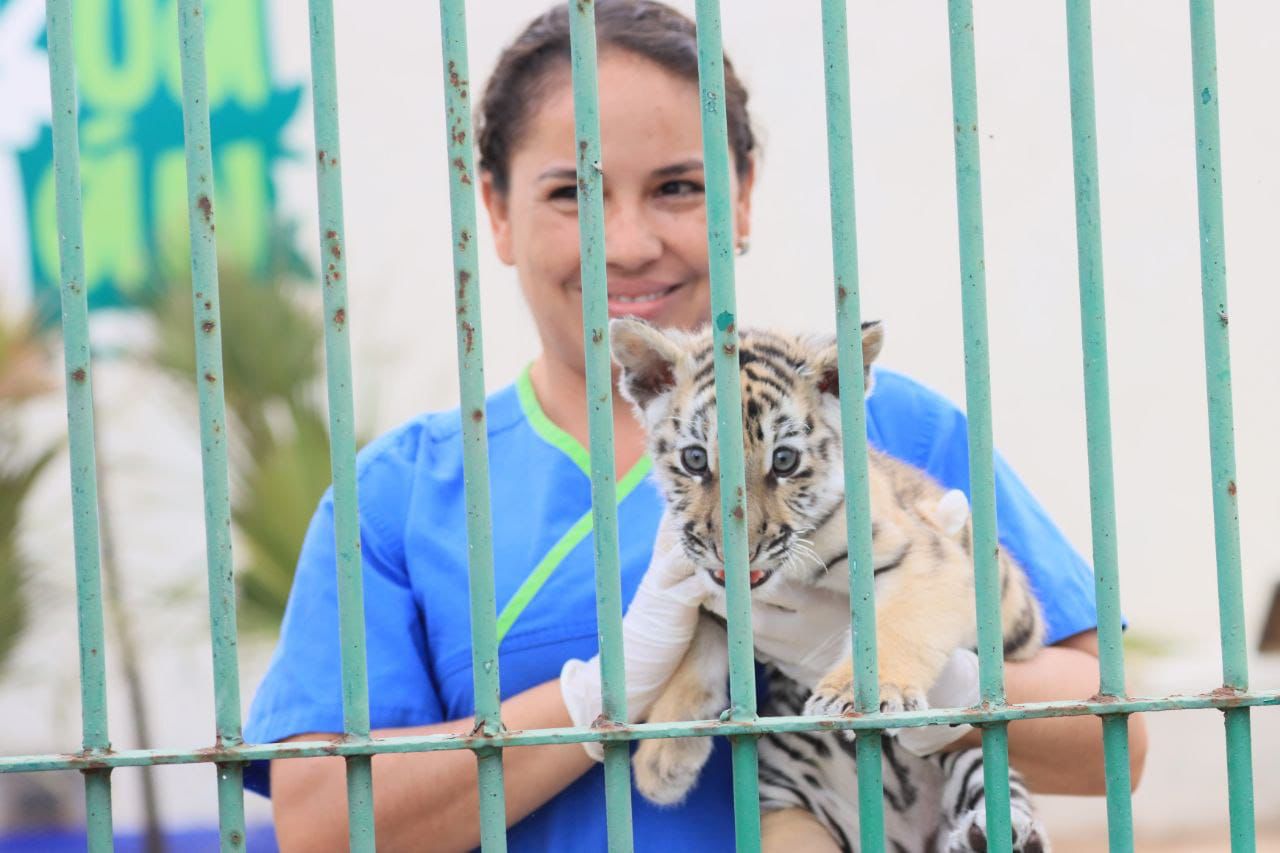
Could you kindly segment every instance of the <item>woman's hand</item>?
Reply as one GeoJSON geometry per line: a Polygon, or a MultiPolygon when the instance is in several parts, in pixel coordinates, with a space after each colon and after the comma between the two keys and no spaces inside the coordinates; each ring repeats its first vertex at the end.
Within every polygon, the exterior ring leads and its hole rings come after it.
{"type": "MultiPolygon", "coordinates": [[[[693,637],[706,588],[679,546],[666,546],[660,538],[653,558],[623,619],[624,664],[626,680],[626,702],[628,723],[643,719],[682,659],[693,637]]],[[[601,685],[599,654],[588,661],[568,660],[562,669],[560,683],[565,704],[575,725],[587,726],[601,715],[601,685]]],[[[599,743],[589,742],[582,745],[593,758],[601,760],[604,754],[599,743]]]]}

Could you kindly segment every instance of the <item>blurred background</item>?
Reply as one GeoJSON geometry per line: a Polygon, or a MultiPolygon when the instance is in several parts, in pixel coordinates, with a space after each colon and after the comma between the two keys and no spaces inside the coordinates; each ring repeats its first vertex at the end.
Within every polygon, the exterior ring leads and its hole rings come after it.
{"type": "MultiPolygon", "coordinates": [[[[207,746],[212,740],[213,712],[198,432],[194,390],[175,0],[81,0],[75,5],[86,250],[92,320],[112,744],[117,748],[207,746]]],[[[1131,694],[1201,693],[1221,684],[1203,366],[1189,33],[1186,5],[1154,0],[1108,0],[1093,9],[1122,588],[1131,694]]],[[[207,0],[207,41],[217,194],[240,616],[242,703],[246,707],[270,653],[297,546],[328,473],[316,274],[318,255],[305,4],[260,0],[207,0]]],[[[68,466],[57,316],[57,255],[43,2],[0,1],[0,755],[77,751],[80,725],[68,466]]],[[[1090,553],[1064,11],[1061,3],[975,2],[996,443],[1082,551],[1090,553]]],[[[337,17],[352,341],[359,436],[368,439],[423,410],[452,407],[457,395],[438,18],[430,3],[338,4],[337,17]]],[[[888,324],[884,361],[961,402],[964,395],[946,15],[941,3],[850,4],[862,313],[888,324]]],[[[1276,235],[1280,233],[1280,114],[1271,105],[1280,71],[1280,7],[1262,0],[1234,0],[1217,8],[1227,248],[1246,615],[1253,687],[1280,687],[1280,655],[1260,651],[1280,572],[1280,395],[1276,235]]],[[[833,328],[819,4],[724,4],[725,45],[749,88],[754,121],[763,140],[750,253],[737,266],[742,322],[827,331],[833,328]]],[[[1220,713],[1211,711],[1150,714],[1151,755],[1133,807],[1140,849],[1227,850],[1225,750],[1220,713]]],[[[216,800],[209,766],[116,770],[113,813],[123,849],[162,837],[170,850],[215,847],[216,800]]],[[[0,850],[82,849],[83,795],[79,774],[0,775],[0,850]]],[[[506,386],[537,350],[512,272],[498,264],[483,226],[480,239],[488,386],[506,386]]],[[[470,6],[470,65],[475,81],[545,0],[495,0],[470,6]]],[[[1253,712],[1254,767],[1260,828],[1280,827],[1280,710],[1253,712]]],[[[1058,850],[1104,849],[1106,807],[1101,799],[1041,798],[1058,850]]],[[[269,803],[249,794],[250,846],[270,849],[269,803]]]]}

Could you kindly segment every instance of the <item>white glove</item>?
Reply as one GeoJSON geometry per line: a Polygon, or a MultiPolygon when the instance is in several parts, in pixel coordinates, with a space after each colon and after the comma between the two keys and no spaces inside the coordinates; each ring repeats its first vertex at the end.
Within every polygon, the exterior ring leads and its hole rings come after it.
{"type": "Polygon", "coordinates": [[[827,590],[793,584],[780,576],[770,587],[752,594],[752,618],[755,648],[758,655],[772,663],[789,678],[810,689],[852,651],[849,598],[827,590]]]}
{"type": "MultiPolygon", "coordinates": [[[[699,614],[698,610],[706,589],[680,547],[675,546],[663,552],[656,552],[622,621],[628,723],[643,719],[680,662],[694,636],[699,614]]],[[[602,712],[600,659],[598,654],[589,661],[571,659],[563,666],[560,679],[562,696],[575,726],[587,726],[595,722],[602,712]]],[[[584,742],[583,747],[596,760],[603,760],[603,750],[599,742],[584,742]]]]}
{"type": "MultiPolygon", "coordinates": [[[[930,708],[968,708],[977,705],[981,697],[979,683],[978,659],[975,653],[967,649],[957,649],[950,656],[944,668],[926,695],[930,708]]],[[[969,724],[951,725],[935,725],[924,727],[912,727],[893,730],[899,743],[908,751],[918,756],[923,757],[938,751],[961,737],[972,728],[969,724]]]]}

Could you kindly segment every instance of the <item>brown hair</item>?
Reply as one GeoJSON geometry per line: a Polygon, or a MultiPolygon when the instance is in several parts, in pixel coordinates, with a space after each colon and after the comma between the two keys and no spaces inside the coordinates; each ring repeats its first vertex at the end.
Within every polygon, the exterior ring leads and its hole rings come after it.
{"type": "MultiPolygon", "coordinates": [[[[567,4],[560,3],[536,19],[503,51],[485,88],[477,120],[480,169],[490,174],[496,191],[504,194],[508,188],[510,160],[530,114],[537,104],[552,71],[568,67],[570,56],[570,31],[567,4]]],[[[609,48],[623,50],[649,60],[678,77],[697,83],[698,73],[695,23],[675,9],[653,0],[597,0],[595,14],[597,41],[602,53],[609,48]]],[[[751,155],[756,145],[747,110],[748,94],[726,56],[724,68],[728,140],[740,178],[751,169],[751,155]]]]}

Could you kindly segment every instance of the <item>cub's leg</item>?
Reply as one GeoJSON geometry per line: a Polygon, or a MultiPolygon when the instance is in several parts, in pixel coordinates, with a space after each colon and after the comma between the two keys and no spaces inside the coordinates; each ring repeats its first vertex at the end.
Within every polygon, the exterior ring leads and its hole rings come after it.
{"type": "MultiPolygon", "coordinates": [[[[876,585],[877,652],[881,710],[886,712],[927,709],[926,690],[933,684],[953,650],[971,643],[975,619],[972,607],[972,586],[965,561],[954,556],[940,563],[929,547],[916,545],[902,563],[876,585]]],[[[806,705],[806,714],[838,715],[853,711],[853,663],[851,655],[821,680],[806,705]]]]}
{"type": "Polygon", "coordinates": [[[801,808],[794,807],[765,813],[761,817],[761,840],[763,853],[796,853],[801,850],[807,853],[841,853],[842,849],[813,814],[801,808]]]}
{"type": "MultiPolygon", "coordinates": [[[[649,723],[714,719],[728,706],[727,686],[728,666],[726,629],[704,613],[700,618],[695,635],[686,654],[647,717],[649,723]]],[[[648,739],[641,741],[633,757],[636,786],[647,799],[658,804],[673,804],[681,801],[695,782],[712,749],[711,738],[706,737],[648,739]]]]}
{"type": "MultiPolygon", "coordinates": [[[[981,747],[941,755],[940,761],[944,776],[942,803],[943,822],[939,834],[940,853],[985,853],[988,849],[985,790],[982,768],[983,757],[981,747]]],[[[1047,853],[1050,849],[1047,832],[1036,816],[1033,802],[1019,774],[1011,769],[1009,778],[1012,849],[1015,853],[1047,853]]]]}

